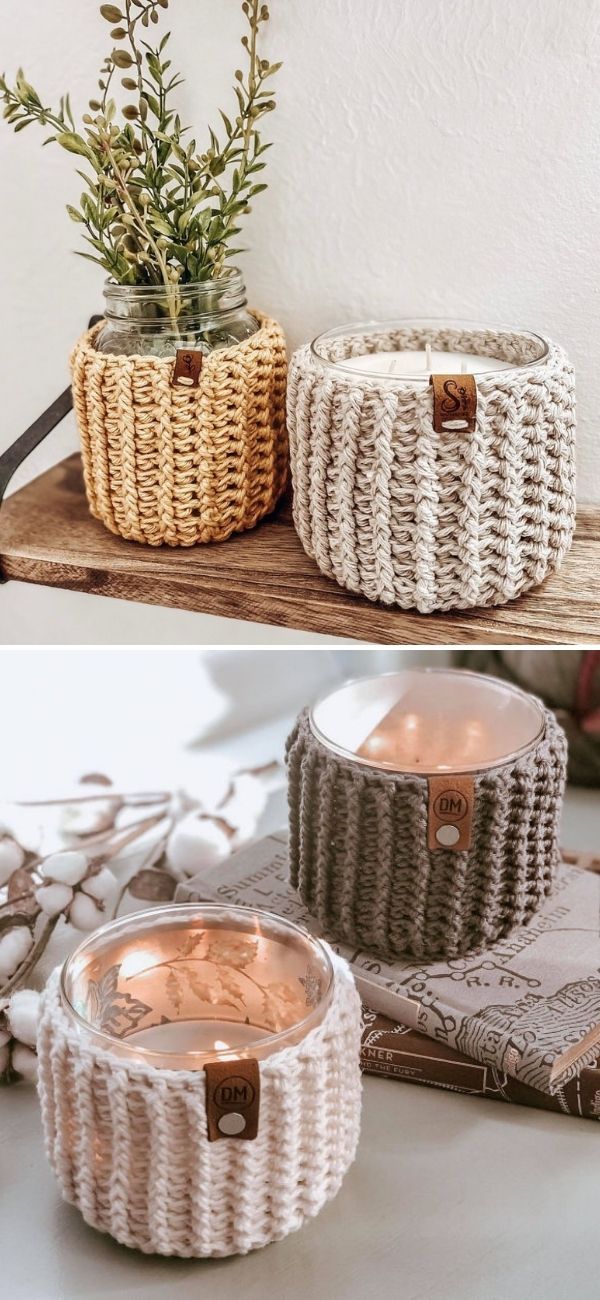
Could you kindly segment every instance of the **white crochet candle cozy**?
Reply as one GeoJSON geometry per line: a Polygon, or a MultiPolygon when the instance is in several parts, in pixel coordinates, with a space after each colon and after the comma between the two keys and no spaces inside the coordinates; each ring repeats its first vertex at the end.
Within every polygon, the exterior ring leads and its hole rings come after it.
{"type": "Polygon", "coordinates": [[[78,1207],[88,1224],[145,1253],[198,1257],[242,1254],[284,1237],[315,1215],[336,1193],[356,1151],[360,1121],[360,1003],[349,967],[326,946],[290,922],[245,908],[183,903],[139,913],[111,923],[86,939],[49,982],[44,993],[38,1042],[40,1095],[47,1152],[65,1199],[78,1207]]]}
{"type": "Polygon", "coordinates": [[[571,544],[575,517],[575,414],[574,373],[563,350],[549,340],[519,328],[424,320],[355,324],[328,331],[294,354],[289,371],[287,403],[296,528],[305,549],[322,571],[340,584],[373,600],[422,612],[504,604],[542,582],[561,563],[571,544]]]}

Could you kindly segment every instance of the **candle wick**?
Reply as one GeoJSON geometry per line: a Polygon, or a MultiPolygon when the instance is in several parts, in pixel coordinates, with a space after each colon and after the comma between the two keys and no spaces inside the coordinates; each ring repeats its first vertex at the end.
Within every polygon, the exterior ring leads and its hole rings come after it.
{"type": "Polygon", "coordinates": [[[389,365],[388,370],[388,374],[392,374],[396,372],[397,366],[397,358],[393,358],[389,365]]]}
{"type": "Polygon", "coordinates": [[[425,368],[427,371],[431,371],[432,363],[432,357],[431,344],[427,342],[426,347],[425,368]]]}
{"type": "Polygon", "coordinates": [[[465,374],[467,369],[466,366],[466,362],[464,359],[461,363],[461,374],[465,374]]]}

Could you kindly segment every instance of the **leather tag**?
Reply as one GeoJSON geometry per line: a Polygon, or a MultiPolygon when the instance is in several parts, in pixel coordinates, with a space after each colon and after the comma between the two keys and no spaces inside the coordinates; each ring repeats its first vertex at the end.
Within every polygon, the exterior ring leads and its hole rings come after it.
{"type": "Polygon", "coordinates": [[[206,1104],[208,1140],[212,1142],[226,1138],[254,1140],[258,1132],[260,1097],[260,1078],[259,1065],[255,1059],[242,1059],[208,1062],[204,1067],[206,1079],[206,1104]]]}
{"type": "Polygon", "coordinates": [[[434,374],[430,375],[430,384],[433,388],[433,422],[434,430],[439,433],[454,431],[474,432],[476,425],[477,399],[477,389],[474,377],[468,374],[449,375],[434,374]]]}
{"type": "Polygon", "coordinates": [[[173,387],[181,387],[194,388],[198,387],[201,372],[204,358],[202,352],[197,350],[185,350],[179,349],[176,353],[176,360],[171,383],[173,387]]]}
{"type": "Polygon", "coordinates": [[[469,849],[471,843],[472,823],[475,791],[473,776],[448,774],[428,777],[429,798],[428,811],[428,850],[445,849],[455,851],[463,851],[469,849]]]}

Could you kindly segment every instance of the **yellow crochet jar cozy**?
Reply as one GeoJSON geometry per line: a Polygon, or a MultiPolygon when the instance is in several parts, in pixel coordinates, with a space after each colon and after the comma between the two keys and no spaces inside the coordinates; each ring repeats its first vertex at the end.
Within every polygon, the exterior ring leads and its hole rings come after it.
{"type": "Polygon", "coordinates": [[[151,545],[189,546],[222,539],[251,528],[274,508],[286,485],[288,468],[287,432],[285,423],[286,363],[285,339],[281,327],[267,316],[253,312],[261,327],[251,336],[232,347],[211,352],[204,360],[197,388],[173,386],[174,358],[102,354],[94,345],[104,321],[81,336],[71,355],[73,398],[81,439],[85,486],[91,513],[113,532],[127,539],[151,545]]]}

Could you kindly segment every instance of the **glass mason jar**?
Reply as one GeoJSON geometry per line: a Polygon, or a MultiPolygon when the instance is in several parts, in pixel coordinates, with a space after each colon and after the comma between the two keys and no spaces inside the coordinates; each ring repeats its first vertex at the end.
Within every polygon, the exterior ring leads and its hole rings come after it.
{"type": "Polygon", "coordinates": [[[256,319],[246,310],[247,302],[244,280],[239,269],[231,268],[215,279],[188,284],[158,285],[154,286],[122,285],[107,280],[104,291],[106,322],[96,340],[96,350],[106,354],[167,357],[174,356],[178,349],[194,349],[207,354],[215,350],[229,348],[254,334],[260,327],[256,319]]]}

